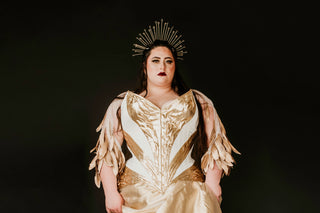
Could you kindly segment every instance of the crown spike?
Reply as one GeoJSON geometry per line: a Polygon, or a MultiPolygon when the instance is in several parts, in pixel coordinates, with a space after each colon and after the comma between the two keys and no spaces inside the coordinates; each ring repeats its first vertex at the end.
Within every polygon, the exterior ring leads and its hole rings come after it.
{"type": "Polygon", "coordinates": [[[142,34],[144,33],[139,33],[140,38],[144,41],[145,45],[146,44],[148,43],[144,35],[142,34]]]}
{"type": "Polygon", "coordinates": [[[160,33],[160,39],[163,40],[164,40],[164,35],[163,37],[164,33],[164,28],[163,23],[163,19],[161,19],[161,21],[160,28],[161,26],[160,30],[161,28],[160,33]]]}
{"type": "Polygon", "coordinates": [[[143,35],[144,33],[144,35],[147,39],[149,46],[152,42],[152,40],[149,36],[146,30],[145,29],[143,35]]]}
{"type": "Polygon", "coordinates": [[[156,30],[157,34],[156,35],[156,39],[160,39],[160,22],[157,21],[156,24],[156,30]]]}
{"type": "Polygon", "coordinates": [[[151,35],[152,41],[154,41],[155,40],[151,26],[150,25],[148,30],[150,35],[151,35]]]}
{"type": "Polygon", "coordinates": [[[187,51],[184,51],[185,47],[183,44],[185,41],[181,39],[183,35],[178,35],[178,30],[175,30],[173,25],[170,27],[168,22],[164,22],[163,18],[159,21],[155,21],[153,26],[148,25],[148,28],[144,29],[142,33],[139,33],[139,36],[135,38],[141,43],[139,44],[133,44],[134,48],[131,50],[134,52],[133,56],[142,55],[143,55],[144,51],[145,50],[151,45],[152,45],[155,40],[158,40],[167,41],[170,46],[175,49],[175,52],[177,52],[177,59],[181,59],[182,60],[183,55],[187,53],[187,51]]]}
{"type": "Polygon", "coordinates": [[[171,32],[167,41],[168,41],[169,44],[172,39],[173,34],[174,36],[175,31],[175,29],[174,31],[172,26],[171,32]]]}
{"type": "Polygon", "coordinates": [[[168,22],[164,23],[164,27],[163,40],[167,40],[167,35],[168,27],[168,23],[166,23],[168,22]]]}
{"type": "Polygon", "coordinates": [[[131,55],[134,56],[138,56],[143,54],[138,53],[136,54],[131,55]]]}
{"type": "Polygon", "coordinates": [[[172,46],[174,46],[175,42],[178,38],[178,36],[176,34],[171,42],[172,46]]]}
{"type": "Polygon", "coordinates": [[[172,33],[172,34],[168,41],[170,45],[171,43],[172,45],[172,41],[175,37],[177,33],[177,30],[174,30],[172,33]]]}
{"type": "Polygon", "coordinates": [[[172,41],[172,46],[174,46],[175,48],[176,44],[182,36],[181,35],[179,36],[176,35],[174,41],[172,41]]]}
{"type": "Polygon", "coordinates": [[[179,46],[177,49],[177,51],[182,51],[184,48],[184,46],[179,46]]]}
{"type": "Polygon", "coordinates": [[[147,43],[147,42],[143,34],[144,33],[139,33],[140,38],[146,43],[147,43]]]}
{"type": "Polygon", "coordinates": [[[157,21],[155,21],[155,27],[154,25],[155,29],[154,27],[155,31],[155,40],[159,39],[158,38],[158,32],[157,21]]]}
{"type": "Polygon", "coordinates": [[[174,46],[174,48],[178,48],[180,44],[181,44],[185,41],[183,40],[179,40],[174,46]]]}
{"type": "Polygon", "coordinates": [[[137,37],[137,41],[138,39],[144,46],[148,46],[147,45],[144,40],[140,37],[137,37]]]}
{"type": "Polygon", "coordinates": [[[136,54],[142,54],[144,52],[140,50],[140,51],[136,49],[132,49],[135,53],[136,54]]]}
{"type": "Polygon", "coordinates": [[[172,33],[173,29],[173,27],[170,28],[170,26],[168,31],[166,40],[169,41],[169,39],[172,33]]]}
{"type": "Polygon", "coordinates": [[[143,46],[138,44],[134,44],[135,47],[143,50],[147,48],[143,46]]]}
{"type": "Polygon", "coordinates": [[[185,46],[183,46],[177,51],[181,52],[184,52],[185,46]]]}
{"type": "Polygon", "coordinates": [[[149,41],[147,36],[144,31],[143,33],[142,31],[142,36],[146,44],[149,45],[150,41],[149,41]]]}

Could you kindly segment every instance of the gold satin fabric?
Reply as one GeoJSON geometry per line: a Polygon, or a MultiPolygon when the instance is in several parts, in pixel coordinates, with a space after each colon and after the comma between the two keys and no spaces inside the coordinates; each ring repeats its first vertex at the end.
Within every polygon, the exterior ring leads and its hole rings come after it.
{"type": "Polygon", "coordinates": [[[152,191],[141,182],[140,183],[124,187],[120,191],[125,201],[125,203],[122,208],[123,208],[123,213],[221,213],[219,202],[215,196],[207,186],[204,182],[188,181],[180,181],[176,183],[171,185],[170,185],[164,193],[157,191],[152,191]]]}
{"type": "Polygon", "coordinates": [[[138,146],[137,141],[141,139],[135,135],[135,131],[129,130],[123,127],[123,135],[131,154],[137,158],[139,162],[150,175],[146,177],[125,166],[123,173],[119,174],[118,183],[119,190],[125,201],[123,208],[123,213],[210,213],[217,213],[221,212],[218,200],[204,182],[204,176],[201,170],[194,165],[184,169],[179,175],[175,175],[179,167],[185,159],[190,158],[188,154],[191,150],[194,144],[194,137],[196,134],[198,122],[198,110],[192,90],[189,91],[175,99],[163,105],[161,109],[145,98],[132,92],[128,91],[125,100],[122,104],[126,104],[127,113],[121,113],[121,116],[128,116],[137,124],[129,128],[138,128],[142,131],[148,145],[151,149],[153,158],[145,154],[145,150],[138,146]],[[183,135],[183,144],[170,161],[170,156],[174,143],[182,128],[194,118],[197,120],[187,127],[190,134],[183,135]]]}

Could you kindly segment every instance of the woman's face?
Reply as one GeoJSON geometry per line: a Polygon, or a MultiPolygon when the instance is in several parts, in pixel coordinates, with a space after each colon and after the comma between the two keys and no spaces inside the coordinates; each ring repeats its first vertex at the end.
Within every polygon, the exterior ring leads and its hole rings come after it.
{"type": "Polygon", "coordinates": [[[172,81],[174,76],[175,68],[175,61],[171,51],[166,47],[160,46],[151,50],[149,57],[147,59],[146,64],[147,80],[148,86],[171,86],[172,81]]]}

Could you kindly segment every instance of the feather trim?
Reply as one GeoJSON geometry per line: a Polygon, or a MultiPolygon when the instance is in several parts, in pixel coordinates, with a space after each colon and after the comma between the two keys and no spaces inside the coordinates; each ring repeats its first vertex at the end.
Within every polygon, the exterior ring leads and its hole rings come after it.
{"type": "MultiPolygon", "coordinates": [[[[100,174],[103,164],[112,167],[113,172],[115,176],[122,172],[125,166],[125,158],[123,153],[121,149],[121,144],[117,139],[116,134],[118,134],[118,119],[116,115],[118,109],[122,103],[122,99],[115,99],[108,108],[102,121],[96,130],[97,132],[101,131],[99,137],[95,147],[89,153],[95,152],[95,156],[92,160],[89,166],[89,170],[95,169],[95,175],[94,180],[97,187],[100,188],[101,182],[100,174]]],[[[124,96],[123,92],[120,96],[124,96]]]]}
{"type": "Polygon", "coordinates": [[[208,144],[208,149],[206,153],[202,156],[201,163],[201,167],[205,175],[209,169],[213,169],[215,164],[218,168],[222,170],[225,175],[229,175],[230,170],[235,162],[234,158],[232,156],[232,152],[237,153],[235,154],[240,154],[240,152],[234,148],[226,136],[226,132],[224,127],[217,113],[211,100],[202,93],[196,90],[193,90],[200,103],[203,107],[204,118],[209,119],[213,119],[213,127],[210,134],[208,144]]]}

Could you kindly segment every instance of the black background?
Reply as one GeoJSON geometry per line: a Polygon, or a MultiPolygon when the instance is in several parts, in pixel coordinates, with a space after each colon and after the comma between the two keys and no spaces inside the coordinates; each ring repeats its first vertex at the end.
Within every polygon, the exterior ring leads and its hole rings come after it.
{"type": "Polygon", "coordinates": [[[93,213],[104,212],[104,199],[102,189],[95,188],[92,171],[88,171],[88,165],[93,156],[88,152],[95,145],[98,135],[95,131],[113,97],[122,92],[136,87],[138,59],[131,56],[131,49],[137,35],[155,20],[162,18],[179,30],[185,40],[188,52],[180,66],[180,71],[190,87],[201,91],[211,98],[226,128],[229,139],[243,155],[235,157],[237,163],[229,176],[222,179],[223,197],[222,212],[319,212],[319,188],[317,134],[318,129],[319,89],[318,80],[314,75],[318,70],[310,64],[318,59],[309,52],[314,49],[312,38],[317,25],[307,26],[312,20],[312,5],[281,1],[230,1],[223,3],[203,1],[29,1],[0,3],[1,23],[0,69],[1,73],[1,149],[0,212],[86,212],[93,213]]]}

